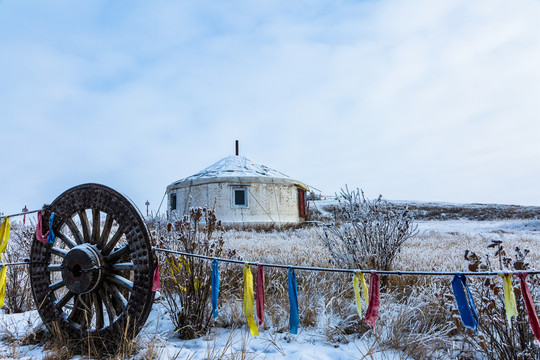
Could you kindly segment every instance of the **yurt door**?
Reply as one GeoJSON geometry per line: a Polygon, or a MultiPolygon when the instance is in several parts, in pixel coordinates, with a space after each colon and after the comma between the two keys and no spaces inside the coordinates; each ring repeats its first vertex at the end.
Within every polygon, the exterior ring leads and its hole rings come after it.
{"type": "Polygon", "coordinates": [[[297,188],[298,190],[298,201],[299,217],[305,219],[306,217],[306,213],[305,194],[305,190],[301,189],[302,188],[297,188]]]}

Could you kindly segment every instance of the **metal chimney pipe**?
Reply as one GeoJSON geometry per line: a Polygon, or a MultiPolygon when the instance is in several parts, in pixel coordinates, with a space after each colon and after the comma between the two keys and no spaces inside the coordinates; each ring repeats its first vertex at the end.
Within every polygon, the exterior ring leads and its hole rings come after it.
{"type": "Polygon", "coordinates": [[[239,156],[239,141],[237,140],[235,141],[236,145],[236,156],[239,156]]]}

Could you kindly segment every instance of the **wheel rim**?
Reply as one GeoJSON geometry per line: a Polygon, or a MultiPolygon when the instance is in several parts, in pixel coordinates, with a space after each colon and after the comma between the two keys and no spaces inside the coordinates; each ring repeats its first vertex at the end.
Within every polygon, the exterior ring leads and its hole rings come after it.
{"type": "Polygon", "coordinates": [[[53,245],[41,243],[35,239],[32,243],[30,273],[32,290],[39,313],[45,324],[50,328],[56,322],[69,338],[76,339],[99,337],[101,341],[118,344],[118,338],[132,337],[137,334],[147,318],[153,302],[152,281],[154,262],[148,231],[140,213],[130,201],[112,189],[99,184],[86,184],[69,189],[57,198],[46,210],[43,218],[44,232],[49,230],[47,226],[50,214],[55,213],[53,229],[57,239],[53,245]]]}

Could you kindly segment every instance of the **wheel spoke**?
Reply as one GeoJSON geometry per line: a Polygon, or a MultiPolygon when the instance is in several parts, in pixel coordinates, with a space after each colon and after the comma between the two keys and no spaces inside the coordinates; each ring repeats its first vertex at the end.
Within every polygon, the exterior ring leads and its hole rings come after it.
{"type": "Polygon", "coordinates": [[[83,233],[83,239],[85,243],[89,243],[90,241],[89,224],[87,215],[85,210],[82,210],[78,212],[78,213],[80,220],[83,233]]]}
{"type": "Polygon", "coordinates": [[[48,286],[49,291],[51,292],[55,291],[64,286],[64,282],[65,281],[61,280],[48,286]]]}
{"type": "Polygon", "coordinates": [[[51,253],[60,257],[64,258],[66,256],[67,252],[67,251],[54,247],[51,247],[50,250],[51,253]]]}
{"type": "Polygon", "coordinates": [[[114,320],[115,320],[116,314],[112,306],[109,298],[105,289],[101,287],[98,291],[98,292],[102,300],[106,310],[109,321],[109,326],[113,324],[114,320]]]}
{"type": "Polygon", "coordinates": [[[98,243],[100,236],[100,230],[101,222],[100,211],[96,209],[92,209],[92,228],[91,243],[96,244],[98,243]]]}
{"type": "Polygon", "coordinates": [[[127,306],[128,302],[119,290],[114,286],[112,286],[112,293],[113,297],[117,303],[117,304],[122,306],[122,308],[125,308],[127,306]]]}
{"type": "Polygon", "coordinates": [[[55,302],[55,307],[58,309],[60,309],[64,307],[70,299],[72,299],[75,295],[73,292],[69,291],[59,300],[60,301],[55,302]]]}
{"type": "Polygon", "coordinates": [[[57,272],[62,270],[62,265],[60,264],[55,264],[51,265],[48,265],[47,269],[49,270],[47,271],[53,272],[57,272]]]}
{"type": "Polygon", "coordinates": [[[119,315],[123,312],[126,307],[128,302],[120,291],[116,286],[111,284],[106,285],[107,289],[107,293],[111,295],[111,304],[112,304],[114,308],[116,313],[119,315]]]}
{"type": "Polygon", "coordinates": [[[105,257],[105,262],[111,264],[109,263],[114,263],[118,261],[121,257],[127,254],[129,254],[130,250],[128,245],[126,245],[123,247],[115,251],[109,255],[105,257]]]}
{"type": "Polygon", "coordinates": [[[104,244],[106,244],[107,241],[111,231],[113,223],[113,218],[108,213],[107,215],[103,229],[98,244],[98,248],[103,248],[104,244]]]}
{"type": "Polygon", "coordinates": [[[133,282],[119,275],[115,274],[109,274],[106,278],[108,281],[125,289],[126,289],[131,292],[133,288],[133,282]]]}
{"type": "Polygon", "coordinates": [[[77,227],[72,218],[67,218],[65,222],[72,234],[75,239],[75,242],[79,245],[83,243],[84,241],[82,236],[80,232],[77,227]]]}
{"type": "Polygon", "coordinates": [[[92,316],[92,305],[90,295],[83,294],[85,295],[79,295],[80,302],[83,304],[82,315],[80,325],[81,323],[81,328],[84,329],[88,328],[89,324],[91,324],[92,316]]]}
{"type": "Polygon", "coordinates": [[[132,270],[135,268],[133,263],[131,262],[126,262],[124,263],[118,263],[113,265],[112,268],[113,271],[132,270]]]}
{"type": "Polygon", "coordinates": [[[80,300],[78,295],[75,299],[74,303],[73,308],[67,320],[72,322],[79,323],[82,310],[80,307],[80,300]]]}
{"type": "Polygon", "coordinates": [[[104,327],[104,323],[103,304],[99,294],[98,293],[94,293],[93,295],[95,312],[96,320],[96,330],[99,330],[104,327]]]}
{"type": "Polygon", "coordinates": [[[114,248],[122,236],[123,234],[123,229],[118,228],[117,230],[111,239],[104,247],[102,251],[103,256],[104,255],[108,255],[114,248]]]}
{"type": "Polygon", "coordinates": [[[62,233],[58,231],[59,232],[55,232],[56,237],[57,237],[65,244],[71,249],[77,245],[74,241],[70,239],[62,233]]]}

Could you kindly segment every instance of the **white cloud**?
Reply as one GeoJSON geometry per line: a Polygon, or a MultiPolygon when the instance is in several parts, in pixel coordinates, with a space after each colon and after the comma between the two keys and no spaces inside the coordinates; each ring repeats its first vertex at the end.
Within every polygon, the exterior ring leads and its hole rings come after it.
{"type": "Polygon", "coordinates": [[[251,3],[247,2],[172,4],[164,2],[115,4],[103,2],[41,4],[0,1],[0,100],[3,143],[9,176],[2,175],[0,210],[12,212],[33,200],[35,206],[51,200],[66,188],[81,182],[100,181],[130,195],[140,206],[148,197],[153,204],[159,203],[166,184],[195,172],[233,151],[233,140],[241,139],[241,153],[331,193],[345,184],[362,187],[373,196],[381,192],[388,198],[540,204],[540,198],[534,178],[538,179],[540,94],[540,26],[538,1],[390,1],[358,2],[251,3]]]}

